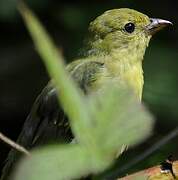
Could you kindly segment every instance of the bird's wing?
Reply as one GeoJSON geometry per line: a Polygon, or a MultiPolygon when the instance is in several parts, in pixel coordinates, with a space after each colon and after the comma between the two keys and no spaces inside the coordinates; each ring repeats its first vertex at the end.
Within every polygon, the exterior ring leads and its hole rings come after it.
{"type": "MultiPolygon", "coordinates": [[[[72,138],[72,134],[69,127],[67,118],[58,102],[57,98],[56,91],[51,82],[43,89],[43,90],[36,100],[29,115],[26,120],[24,124],[23,128],[17,141],[19,144],[28,149],[30,149],[38,145],[41,145],[46,143],[55,142],[70,142],[72,138]]],[[[75,82],[79,85],[82,90],[86,93],[92,82],[96,80],[96,75],[100,72],[104,65],[103,63],[94,61],[87,61],[83,62],[81,61],[77,61],[70,64],[67,68],[75,82]]],[[[9,154],[5,165],[3,169],[1,180],[5,180],[11,171],[12,166],[16,162],[20,155],[20,153],[15,150],[11,150],[9,154]]]]}

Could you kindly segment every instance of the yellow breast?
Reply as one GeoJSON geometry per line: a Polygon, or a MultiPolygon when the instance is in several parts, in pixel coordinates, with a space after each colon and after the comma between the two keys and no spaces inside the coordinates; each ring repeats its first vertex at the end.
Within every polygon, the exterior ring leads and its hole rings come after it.
{"type": "Polygon", "coordinates": [[[142,96],[143,87],[144,81],[143,74],[142,65],[141,63],[137,63],[126,71],[125,72],[123,75],[124,80],[126,81],[133,90],[139,99],[141,100],[142,96]]]}
{"type": "Polygon", "coordinates": [[[106,84],[106,82],[111,82],[111,81],[119,85],[122,84],[129,85],[127,86],[131,87],[138,98],[140,100],[141,100],[144,81],[143,76],[142,63],[140,62],[138,62],[131,65],[125,66],[124,67],[122,63],[105,63],[106,66],[105,67],[101,73],[99,73],[97,79],[92,85],[90,90],[92,91],[90,92],[95,92],[99,90],[103,85],[104,84],[106,84]]]}
{"type": "Polygon", "coordinates": [[[114,80],[116,82],[114,83],[121,84],[119,83],[129,85],[139,99],[140,101],[142,97],[143,84],[144,84],[142,65],[142,62],[138,62],[130,65],[128,63],[127,66],[120,63],[109,63],[109,65],[107,65],[107,70],[109,71],[108,73],[104,72],[105,75],[103,75],[104,79],[103,82],[109,77],[110,80],[114,80]]]}

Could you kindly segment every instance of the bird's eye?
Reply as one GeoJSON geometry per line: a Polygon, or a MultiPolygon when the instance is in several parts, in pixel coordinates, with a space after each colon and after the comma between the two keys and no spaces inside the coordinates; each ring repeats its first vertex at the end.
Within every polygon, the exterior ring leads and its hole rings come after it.
{"type": "Polygon", "coordinates": [[[126,32],[130,33],[134,32],[135,28],[135,25],[132,23],[127,23],[124,28],[126,32]]]}

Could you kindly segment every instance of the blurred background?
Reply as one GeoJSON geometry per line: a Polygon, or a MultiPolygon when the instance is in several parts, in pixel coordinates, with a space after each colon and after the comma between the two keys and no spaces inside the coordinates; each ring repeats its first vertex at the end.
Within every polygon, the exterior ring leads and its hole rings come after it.
{"type": "MultiPolygon", "coordinates": [[[[126,156],[122,156],[122,164],[128,162],[133,158],[139,155],[174,129],[178,124],[178,2],[175,0],[151,0],[147,1],[135,0],[88,0],[82,1],[76,0],[75,2],[71,0],[28,0],[27,3],[36,13],[43,23],[55,41],[58,47],[62,50],[67,62],[69,62],[78,56],[79,50],[83,43],[84,36],[85,36],[89,22],[106,10],[114,8],[129,7],[145,13],[151,17],[162,18],[173,22],[174,26],[166,29],[157,34],[153,39],[146,53],[144,64],[145,79],[144,94],[144,102],[155,117],[156,123],[152,137],[143,144],[128,151],[126,156]]],[[[17,0],[0,0],[0,92],[0,132],[2,132],[15,141],[20,132],[23,124],[35,99],[42,89],[47,83],[49,78],[43,65],[33,46],[32,42],[16,9],[17,4],[17,0]]],[[[143,161],[135,165],[128,171],[133,171],[158,164],[166,159],[168,155],[173,155],[175,159],[178,159],[178,148],[177,137],[167,143],[143,161]]],[[[10,148],[5,144],[0,141],[0,168],[3,166],[5,159],[10,148]]]]}

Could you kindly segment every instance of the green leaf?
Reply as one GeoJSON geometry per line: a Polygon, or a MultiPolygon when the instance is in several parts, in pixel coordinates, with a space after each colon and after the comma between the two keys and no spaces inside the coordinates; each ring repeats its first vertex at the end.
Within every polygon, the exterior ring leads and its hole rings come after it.
{"type": "Polygon", "coordinates": [[[18,180],[40,180],[38,179],[47,180],[65,180],[74,179],[83,176],[85,176],[91,172],[92,168],[90,162],[90,158],[87,153],[86,149],[83,148],[76,145],[69,145],[67,146],[50,146],[33,152],[32,156],[23,160],[20,167],[20,171],[19,172],[17,168],[17,172],[15,175],[15,179],[18,180]]]}
{"type": "Polygon", "coordinates": [[[150,134],[153,122],[152,117],[138,101],[134,97],[134,96],[127,87],[117,86],[112,82],[103,87],[96,93],[86,97],[82,93],[81,91],[71,79],[65,70],[63,58],[38,20],[33,14],[25,5],[21,3],[20,10],[38,51],[43,60],[50,75],[53,78],[54,84],[58,92],[58,97],[65,111],[69,118],[70,124],[74,134],[77,140],[77,144],[51,146],[34,151],[31,157],[22,161],[15,176],[15,180],[40,180],[38,179],[48,180],[73,179],[93,173],[97,173],[103,171],[111,165],[114,161],[118,152],[120,151],[123,145],[133,145],[140,142],[150,134]]]}
{"type": "Polygon", "coordinates": [[[25,160],[20,164],[20,168],[15,176],[15,180],[23,180],[24,178],[27,180],[36,180],[40,179],[47,180],[65,180],[74,179],[93,174],[101,172],[108,168],[113,163],[116,158],[116,156],[121,149],[123,145],[133,145],[140,142],[150,134],[153,121],[152,122],[152,117],[142,105],[137,101],[129,90],[118,88],[113,85],[112,89],[107,87],[100,93],[93,96],[95,97],[89,97],[87,106],[91,111],[93,116],[91,130],[94,144],[90,144],[86,147],[79,144],[49,146],[42,149],[37,150],[33,152],[31,157],[25,160]]]}
{"type": "Polygon", "coordinates": [[[89,104],[89,108],[93,113],[93,128],[91,131],[96,144],[100,144],[99,147],[101,151],[100,154],[106,157],[106,154],[108,154],[107,158],[116,154],[121,151],[123,145],[134,145],[139,143],[149,136],[151,134],[153,125],[153,117],[139,101],[135,97],[128,88],[124,87],[119,87],[112,83],[108,83],[99,93],[94,96],[92,96],[89,104]]]}
{"type": "Polygon", "coordinates": [[[85,106],[83,95],[81,91],[71,79],[65,70],[64,60],[62,55],[59,50],[55,46],[53,42],[39,21],[31,11],[21,2],[19,6],[20,11],[33,40],[37,50],[41,57],[49,73],[53,80],[58,93],[58,98],[70,120],[70,125],[75,135],[80,143],[87,143],[87,141],[92,141],[91,134],[88,130],[88,126],[90,122],[87,109],[85,106]],[[77,119],[77,123],[75,122],[77,119]]]}

